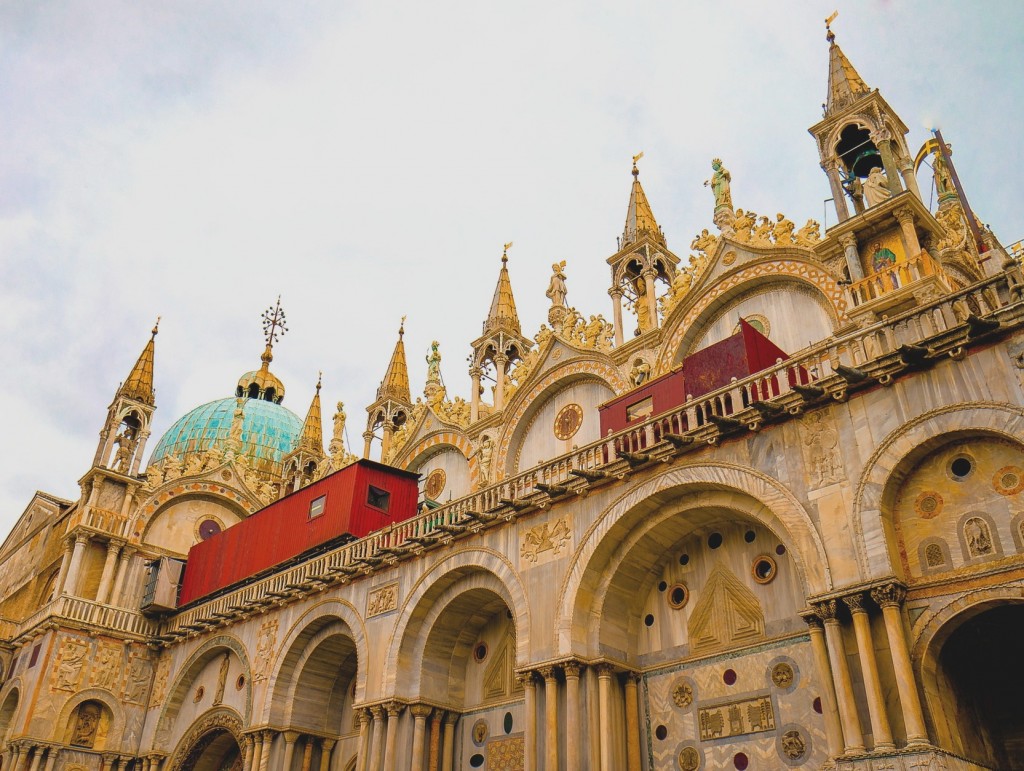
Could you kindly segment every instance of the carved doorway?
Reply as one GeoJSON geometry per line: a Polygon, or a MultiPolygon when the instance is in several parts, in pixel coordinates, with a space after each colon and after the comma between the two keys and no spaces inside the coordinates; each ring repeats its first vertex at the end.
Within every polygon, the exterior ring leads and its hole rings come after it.
{"type": "Polygon", "coordinates": [[[966,620],[950,633],[939,654],[938,684],[940,692],[945,692],[942,702],[948,725],[957,727],[963,754],[990,767],[1014,771],[1024,771],[1024,710],[1020,707],[1024,693],[1024,660],[1020,655],[1020,641],[1024,636],[1024,604],[1013,604],[992,607],[966,620]]]}
{"type": "Polygon", "coordinates": [[[181,771],[242,771],[242,754],[235,738],[231,732],[222,728],[217,728],[206,733],[190,748],[180,766],[181,771]]]}

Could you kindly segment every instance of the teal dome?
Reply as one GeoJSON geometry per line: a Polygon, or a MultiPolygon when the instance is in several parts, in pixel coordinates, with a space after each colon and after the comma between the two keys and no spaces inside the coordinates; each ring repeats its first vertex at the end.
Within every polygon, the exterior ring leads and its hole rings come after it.
{"type": "MultiPolygon", "coordinates": [[[[284,406],[263,399],[244,398],[241,438],[242,448],[238,454],[248,456],[254,467],[280,476],[282,472],[281,458],[295,448],[302,429],[302,420],[284,406]]],[[[239,399],[229,397],[204,404],[192,410],[173,424],[157,443],[150,459],[152,465],[173,454],[183,461],[189,455],[202,453],[215,447],[226,452],[234,414],[239,399]]]]}

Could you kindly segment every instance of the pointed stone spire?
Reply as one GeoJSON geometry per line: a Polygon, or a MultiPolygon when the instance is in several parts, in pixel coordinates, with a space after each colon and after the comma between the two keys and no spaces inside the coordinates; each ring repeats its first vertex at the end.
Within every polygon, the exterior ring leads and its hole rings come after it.
{"type": "Polygon", "coordinates": [[[377,392],[377,400],[390,399],[407,403],[411,403],[411,396],[406,357],[403,339],[405,318],[403,315],[399,331],[399,335],[386,374],[377,392]]]}
{"type": "Polygon", "coordinates": [[[316,390],[304,421],[298,447],[317,453],[323,453],[323,437],[320,392],[322,383],[322,374],[321,372],[316,385],[316,390]]]}
{"type": "Polygon", "coordinates": [[[871,92],[871,90],[857,72],[835,41],[835,35],[829,27],[833,16],[826,23],[827,34],[826,38],[830,45],[829,52],[828,90],[825,108],[825,117],[829,117],[838,111],[847,107],[862,96],[871,92]]]}
{"type": "Polygon", "coordinates": [[[489,312],[484,328],[484,334],[489,334],[500,330],[521,333],[521,326],[518,317],[507,266],[507,249],[513,246],[511,242],[505,245],[501,260],[502,264],[489,312]]]}
{"type": "Polygon", "coordinates": [[[154,369],[155,338],[158,333],[159,317],[152,330],[150,339],[140,354],[128,377],[118,391],[119,395],[131,398],[152,406],[155,401],[155,395],[153,383],[154,369]]]}
{"type": "Polygon", "coordinates": [[[634,178],[631,190],[624,231],[620,244],[620,249],[635,242],[644,236],[648,236],[657,243],[662,245],[666,244],[664,236],[656,221],[645,193],[639,181],[639,174],[637,163],[643,156],[642,152],[633,157],[632,174],[634,178]]]}

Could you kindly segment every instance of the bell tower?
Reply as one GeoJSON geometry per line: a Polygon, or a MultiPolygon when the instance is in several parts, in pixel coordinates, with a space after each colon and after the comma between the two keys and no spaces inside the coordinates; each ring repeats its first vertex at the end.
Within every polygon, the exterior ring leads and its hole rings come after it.
{"type": "Polygon", "coordinates": [[[834,14],[826,20],[826,38],[829,44],[828,85],[822,120],[808,130],[817,142],[822,168],[828,177],[837,216],[840,223],[889,198],[908,190],[921,198],[914,172],[914,162],[906,144],[907,127],[878,91],[868,86],[839,46],[830,25],[836,19],[834,14]]]}
{"type": "Polygon", "coordinates": [[[657,222],[639,179],[638,161],[644,156],[642,152],[633,157],[632,173],[633,179],[623,234],[618,240],[618,251],[607,259],[612,275],[612,283],[609,292],[613,302],[613,317],[616,345],[620,346],[624,344],[623,301],[635,312],[636,318],[634,334],[638,336],[659,328],[659,319],[656,293],[658,280],[666,287],[671,285],[680,259],[669,250],[664,234],[657,222]]]}
{"type": "Polygon", "coordinates": [[[147,440],[150,434],[150,427],[155,406],[155,393],[153,385],[155,338],[158,333],[159,318],[148,342],[142,351],[127,378],[119,387],[108,409],[107,417],[101,432],[93,467],[103,467],[127,476],[137,476],[147,440]]]}

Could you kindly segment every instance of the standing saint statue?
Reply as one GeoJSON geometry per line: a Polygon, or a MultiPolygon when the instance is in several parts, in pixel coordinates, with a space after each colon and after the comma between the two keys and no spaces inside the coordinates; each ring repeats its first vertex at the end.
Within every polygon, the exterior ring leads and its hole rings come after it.
{"type": "Polygon", "coordinates": [[[867,178],[862,184],[864,200],[868,207],[874,206],[887,200],[893,195],[888,187],[887,180],[880,167],[877,166],[872,168],[867,178]]]}
{"type": "Polygon", "coordinates": [[[565,282],[566,277],[563,271],[567,264],[564,260],[552,265],[553,274],[546,292],[546,296],[551,299],[553,307],[564,307],[567,290],[565,282]]]}
{"type": "Polygon", "coordinates": [[[332,456],[337,455],[344,452],[344,430],[347,416],[344,410],[343,401],[337,402],[337,410],[333,417],[333,435],[328,449],[332,456]]]}
{"type": "Polygon", "coordinates": [[[439,342],[435,340],[431,344],[431,352],[425,359],[428,365],[427,378],[427,383],[435,383],[440,384],[440,368],[441,356],[439,352],[439,342]]]}
{"type": "Polygon", "coordinates": [[[705,181],[704,186],[710,186],[715,198],[715,205],[716,209],[723,207],[732,209],[731,189],[730,185],[731,181],[731,174],[723,165],[721,159],[715,158],[712,162],[713,175],[710,180],[705,181]]]}

